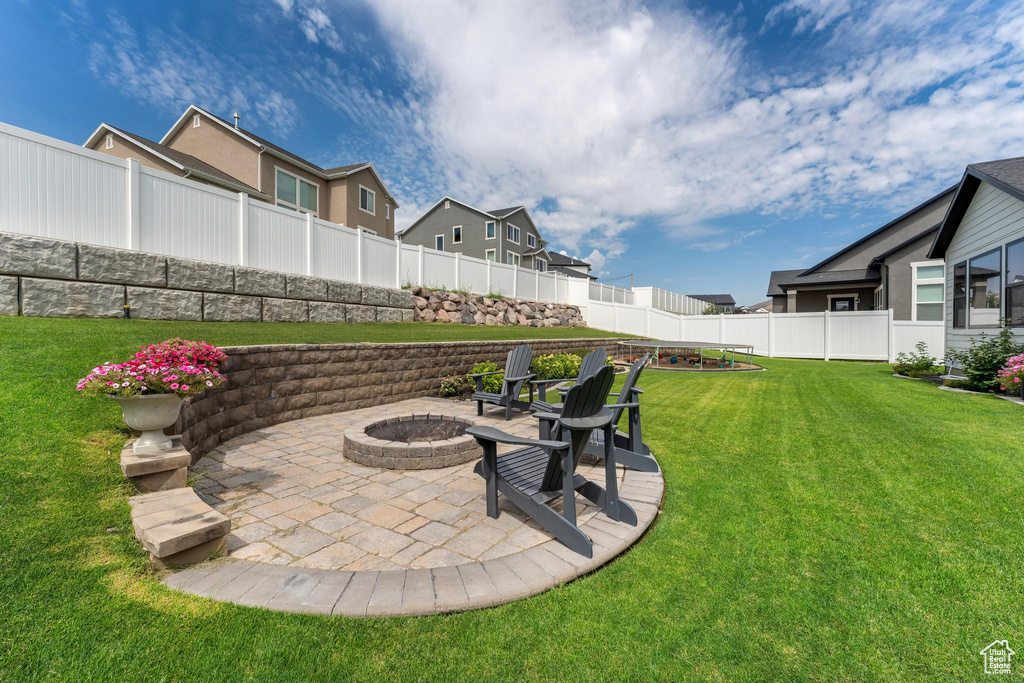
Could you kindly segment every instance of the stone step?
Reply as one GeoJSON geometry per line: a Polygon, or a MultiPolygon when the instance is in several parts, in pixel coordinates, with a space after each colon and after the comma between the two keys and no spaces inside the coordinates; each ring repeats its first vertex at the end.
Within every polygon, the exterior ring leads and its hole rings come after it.
{"type": "Polygon", "coordinates": [[[132,479],[137,477],[189,467],[191,463],[191,454],[181,445],[181,436],[172,436],[172,442],[174,447],[169,450],[137,454],[132,449],[132,442],[126,444],[121,453],[120,462],[122,471],[125,476],[132,479]]]}
{"type": "MultiPolygon", "coordinates": [[[[138,539],[151,554],[154,560],[164,560],[205,543],[212,553],[216,544],[208,543],[226,535],[230,530],[231,524],[229,519],[202,501],[192,488],[186,487],[134,496],[130,499],[133,526],[138,539]]],[[[205,556],[197,559],[189,557],[192,561],[201,561],[205,556]]]]}

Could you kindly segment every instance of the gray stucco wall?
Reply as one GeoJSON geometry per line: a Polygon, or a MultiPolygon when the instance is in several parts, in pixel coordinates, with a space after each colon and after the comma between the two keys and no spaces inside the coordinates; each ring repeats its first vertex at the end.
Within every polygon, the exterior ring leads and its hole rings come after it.
{"type": "MultiPolygon", "coordinates": [[[[953,272],[956,264],[996,248],[1002,250],[1002,264],[1005,278],[1005,244],[1024,237],[1024,203],[982,181],[964,217],[946,251],[945,331],[947,348],[966,349],[970,344],[970,338],[985,334],[991,335],[997,333],[999,329],[989,328],[953,328],[953,272]]],[[[1015,337],[1020,342],[1024,342],[1024,328],[1015,328],[1015,337]]],[[[1000,297],[1005,299],[1003,290],[1000,297]]]]}
{"type": "MultiPolygon", "coordinates": [[[[927,255],[934,233],[892,254],[887,258],[885,263],[888,269],[888,306],[894,310],[893,316],[895,320],[913,320],[913,292],[914,284],[912,263],[929,261],[927,255]]],[[[883,268],[882,272],[884,281],[887,269],[883,268]]]]}
{"type": "Polygon", "coordinates": [[[847,270],[868,268],[872,259],[940,222],[943,218],[954,193],[950,193],[900,221],[889,229],[857,246],[822,267],[819,271],[847,270]]]}

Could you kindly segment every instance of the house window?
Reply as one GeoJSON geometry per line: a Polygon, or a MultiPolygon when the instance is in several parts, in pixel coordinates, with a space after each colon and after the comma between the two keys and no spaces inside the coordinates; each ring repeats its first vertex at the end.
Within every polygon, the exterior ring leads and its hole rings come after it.
{"type": "Polygon", "coordinates": [[[496,249],[489,249],[485,251],[485,260],[490,261],[496,261],[496,249]]]}
{"type": "Polygon", "coordinates": [[[1010,321],[1011,326],[1018,327],[1024,326],[1024,240],[1019,240],[1006,245],[1006,277],[1005,296],[1006,316],[1010,321]]]}
{"type": "Polygon", "coordinates": [[[193,116],[192,127],[196,128],[200,127],[200,117],[197,113],[193,116]]]}
{"type": "Polygon", "coordinates": [[[538,258],[536,261],[536,269],[541,272],[547,272],[547,265],[548,265],[546,261],[538,258]]]}
{"type": "Polygon", "coordinates": [[[512,224],[507,224],[507,239],[512,242],[516,244],[520,244],[520,229],[512,224]]]}
{"type": "Polygon", "coordinates": [[[528,233],[527,237],[527,241],[528,247],[532,248],[536,248],[536,239],[534,234],[528,233]]]}
{"type": "Polygon", "coordinates": [[[884,289],[881,285],[874,290],[873,306],[876,311],[880,310],[884,310],[884,289]]]}
{"type": "Polygon", "coordinates": [[[390,204],[386,202],[385,207],[385,217],[386,219],[390,219],[390,204]]]}
{"type": "Polygon", "coordinates": [[[371,229],[363,227],[364,226],[357,226],[360,231],[371,235],[377,235],[377,232],[371,229]]]}
{"type": "Polygon", "coordinates": [[[114,145],[113,142],[113,138],[112,134],[108,134],[106,137],[105,149],[113,149],[114,145]]]}
{"type": "Polygon", "coordinates": [[[921,321],[942,321],[944,317],[944,265],[935,263],[922,263],[920,264],[911,264],[914,282],[912,320],[921,321]]]}
{"type": "Polygon", "coordinates": [[[1000,248],[970,259],[968,271],[968,326],[972,328],[983,327],[998,327],[1000,322],[1001,262],[1000,248]]]}
{"type": "Polygon", "coordinates": [[[966,274],[967,264],[965,260],[955,266],[953,272],[953,328],[966,328],[966,294],[967,290],[966,279],[966,274]]]}
{"type": "Polygon", "coordinates": [[[359,205],[360,209],[368,213],[375,215],[375,192],[365,187],[360,185],[359,200],[359,205]]]}
{"type": "Polygon", "coordinates": [[[837,296],[833,295],[828,295],[829,305],[829,310],[832,312],[848,312],[856,310],[856,304],[857,300],[855,295],[841,295],[837,296]]]}
{"type": "Polygon", "coordinates": [[[444,235],[435,235],[435,249],[439,251],[444,251],[444,235]]]}
{"type": "Polygon", "coordinates": [[[318,194],[319,186],[299,178],[277,167],[276,172],[276,202],[278,206],[302,212],[317,215],[318,207],[318,194]]]}
{"type": "Polygon", "coordinates": [[[445,200],[444,205],[444,209],[450,209],[450,202],[449,200],[445,200]]]}
{"type": "Polygon", "coordinates": [[[462,226],[453,226],[453,235],[452,244],[462,244],[462,226]]]}
{"type": "Polygon", "coordinates": [[[512,252],[507,252],[507,262],[509,265],[513,265],[518,267],[520,264],[520,255],[512,252]]]}
{"type": "Polygon", "coordinates": [[[495,225],[495,221],[487,221],[485,224],[485,239],[494,239],[496,235],[495,225]]]}

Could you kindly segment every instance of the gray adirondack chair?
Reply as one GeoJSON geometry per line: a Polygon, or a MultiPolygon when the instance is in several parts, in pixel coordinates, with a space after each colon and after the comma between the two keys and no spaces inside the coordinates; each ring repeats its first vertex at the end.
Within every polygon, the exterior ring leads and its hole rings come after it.
{"type": "Polygon", "coordinates": [[[605,405],[613,379],[613,369],[609,366],[569,390],[561,414],[539,413],[541,439],[532,439],[513,436],[492,427],[472,427],[467,430],[483,448],[483,457],[474,470],[486,481],[486,505],[488,517],[499,518],[498,493],[502,494],[570,549],[587,557],[593,557],[593,542],[577,526],[575,500],[576,491],[599,507],[612,519],[637,526],[637,516],[632,507],[618,497],[616,471],[615,449],[609,445],[605,454],[606,486],[602,487],[577,473],[576,469],[591,434],[596,430],[603,430],[607,436],[605,443],[612,444],[613,414],[605,405]],[[498,443],[522,446],[516,450],[497,456],[498,443]],[[548,504],[562,497],[562,512],[557,511],[548,504]],[[559,439],[550,438],[553,429],[557,429],[559,439]]]}
{"type": "MultiPolygon", "coordinates": [[[[658,472],[659,467],[649,448],[642,440],[642,433],[639,400],[642,391],[636,385],[640,375],[650,358],[649,352],[632,364],[620,392],[610,394],[618,397],[617,403],[608,406],[612,413],[612,442],[617,463],[636,470],[648,472],[658,472]],[[615,428],[619,421],[624,410],[628,410],[628,431],[624,434],[615,428]]],[[[607,451],[605,432],[595,432],[586,446],[586,453],[601,460],[607,451]]]]}
{"type": "Polygon", "coordinates": [[[528,411],[533,400],[533,385],[530,386],[530,399],[528,403],[518,399],[525,383],[536,376],[529,371],[533,358],[533,351],[529,346],[524,344],[516,347],[509,352],[506,360],[505,369],[491,372],[470,374],[476,384],[476,390],[470,399],[478,402],[478,415],[482,415],[484,402],[505,407],[505,421],[511,420],[513,407],[528,411]],[[502,387],[501,393],[492,393],[483,391],[483,377],[504,372],[502,387]]]}
{"type": "MultiPolygon", "coordinates": [[[[578,383],[595,375],[600,369],[606,365],[607,353],[603,347],[589,353],[582,359],[575,382],[578,383]]],[[[538,400],[533,402],[531,410],[535,412],[552,412],[555,405],[547,402],[547,385],[573,381],[574,378],[561,378],[563,379],[531,380],[531,385],[538,388],[538,400]]]]}

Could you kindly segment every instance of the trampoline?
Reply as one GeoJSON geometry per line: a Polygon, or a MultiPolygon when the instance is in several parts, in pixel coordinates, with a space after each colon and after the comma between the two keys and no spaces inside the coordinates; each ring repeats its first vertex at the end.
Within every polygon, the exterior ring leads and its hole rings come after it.
{"type": "Polygon", "coordinates": [[[724,343],[650,340],[625,340],[617,343],[617,360],[624,363],[631,363],[648,351],[652,356],[648,366],[653,369],[699,372],[732,372],[765,370],[752,362],[754,351],[753,345],[724,343]]]}

